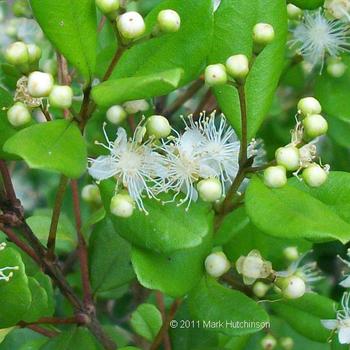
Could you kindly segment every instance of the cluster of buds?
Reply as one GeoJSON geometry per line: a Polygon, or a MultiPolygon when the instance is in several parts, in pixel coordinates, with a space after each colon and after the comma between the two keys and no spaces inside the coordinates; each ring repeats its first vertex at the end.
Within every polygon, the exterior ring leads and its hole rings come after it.
{"type": "MultiPolygon", "coordinates": [[[[10,266],[6,267],[0,268],[0,281],[2,281],[9,282],[12,277],[13,277],[14,271],[18,271],[19,270],[19,266],[10,266]]],[[[1,243],[0,246],[0,252],[4,250],[6,247],[6,243],[1,243]]]]}
{"type": "MultiPolygon", "coordinates": [[[[137,11],[130,11],[119,14],[120,6],[121,8],[120,0],[96,0],[96,5],[104,15],[106,15],[111,21],[115,21],[119,34],[124,43],[128,43],[138,39],[144,35],[146,31],[146,26],[143,18],[137,11]]],[[[160,11],[157,17],[157,22],[153,32],[156,33],[172,33],[176,32],[180,29],[181,21],[179,14],[175,11],[171,9],[166,9],[160,11]]]]}
{"type": "MultiPolygon", "coordinates": [[[[222,85],[232,81],[235,83],[240,84],[244,82],[249,72],[250,68],[249,60],[247,56],[243,54],[239,54],[228,57],[225,64],[213,64],[206,67],[205,74],[205,80],[208,86],[213,86],[222,85]]],[[[270,24],[264,23],[257,23],[253,29],[253,34],[254,52],[257,54],[261,52],[265,46],[271,43],[274,39],[275,35],[274,28],[270,24]]]]}
{"type": "Polygon", "coordinates": [[[325,118],[320,114],[322,109],[319,101],[312,97],[307,97],[300,100],[298,104],[297,124],[294,130],[292,130],[292,138],[291,143],[278,149],[275,154],[276,161],[277,165],[268,167],[264,172],[264,181],[267,186],[273,188],[280,188],[287,184],[287,171],[291,171],[299,180],[303,180],[309,187],[319,187],[327,180],[329,169],[329,165],[322,166],[314,162],[316,157],[317,149],[315,143],[315,139],[325,134],[328,129],[328,124],[325,118]],[[302,172],[302,177],[298,177],[300,172],[302,172]]]}
{"type": "Polygon", "coordinates": [[[271,350],[275,349],[278,345],[284,350],[292,350],[294,346],[294,342],[292,338],[290,337],[282,337],[277,340],[272,334],[267,334],[261,341],[261,345],[262,349],[267,350],[271,350]]]}

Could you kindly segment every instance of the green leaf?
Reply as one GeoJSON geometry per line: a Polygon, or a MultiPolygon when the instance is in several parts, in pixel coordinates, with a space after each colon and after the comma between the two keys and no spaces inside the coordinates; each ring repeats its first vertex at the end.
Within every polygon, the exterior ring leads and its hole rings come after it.
{"type": "Polygon", "coordinates": [[[322,319],[335,319],[335,311],[336,303],[332,300],[320,295],[313,293],[306,293],[302,298],[291,300],[286,300],[270,303],[271,309],[291,325],[297,332],[310,339],[321,342],[326,342],[330,335],[330,331],[323,327],[321,323],[322,319]]]}
{"type": "Polygon", "coordinates": [[[155,337],[158,333],[162,325],[162,316],[159,310],[152,304],[140,304],[137,308],[131,315],[130,323],[134,331],[146,339],[151,342],[155,337]]]}
{"type": "MultiPolygon", "coordinates": [[[[304,191],[294,186],[301,187],[294,181],[280,189],[269,189],[256,175],[251,181],[246,193],[246,210],[253,223],[261,230],[265,233],[282,238],[304,238],[316,242],[320,242],[337,239],[344,243],[350,240],[350,219],[349,210],[350,186],[346,186],[344,183],[337,180],[339,172],[335,174],[331,174],[326,184],[315,191],[311,190],[306,193],[306,186],[303,186],[304,191]]],[[[349,179],[350,175],[344,174],[340,177],[349,179]]]]}
{"type": "Polygon", "coordinates": [[[86,146],[83,138],[78,128],[75,123],[64,120],[53,121],[34,125],[20,131],[5,142],[4,149],[6,152],[17,155],[24,159],[31,168],[45,169],[61,173],[71,178],[78,178],[86,170],[87,162],[86,146]]]}
{"type": "Polygon", "coordinates": [[[12,330],[16,329],[16,327],[10,327],[8,328],[0,329],[0,344],[4,341],[6,337],[12,330]]]}
{"type": "MultiPolygon", "coordinates": [[[[25,273],[25,268],[19,253],[7,246],[4,250],[0,251],[0,268],[9,267],[18,267],[18,270],[13,270],[13,275],[7,283],[5,280],[0,281],[1,308],[0,317],[0,328],[5,328],[13,326],[19,322],[30,306],[32,301],[31,292],[28,283],[28,279],[25,273]]],[[[6,274],[9,271],[5,271],[6,274]]]]}
{"type": "MultiPolygon", "coordinates": [[[[276,35],[275,40],[262,51],[255,60],[245,84],[248,119],[248,139],[254,137],[271,106],[273,98],[284,64],[284,57],[287,29],[286,4],[285,0],[258,0],[254,1],[238,0],[222,0],[219,8],[215,14],[214,44],[209,57],[210,63],[224,63],[229,56],[236,54],[243,54],[252,57],[252,27],[259,22],[265,22],[273,25],[276,35]]],[[[227,84],[214,89],[215,96],[223,112],[238,133],[241,134],[240,111],[237,89],[227,84]]]]}
{"type": "Polygon", "coordinates": [[[103,293],[118,288],[132,280],[135,276],[131,263],[131,248],[130,244],[118,235],[115,231],[112,224],[109,219],[106,219],[96,225],[90,238],[89,247],[91,284],[94,292],[103,293]]]}
{"type": "MultiPolygon", "coordinates": [[[[73,250],[76,246],[76,235],[74,227],[72,225],[64,215],[62,215],[58,223],[56,238],[56,247],[58,253],[67,253],[73,250]]],[[[30,227],[35,234],[43,244],[47,244],[48,235],[50,230],[51,220],[51,216],[37,215],[28,217],[27,222],[30,227]]]]}
{"type": "Polygon", "coordinates": [[[177,88],[183,73],[183,69],[173,69],[166,71],[147,75],[109,80],[93,88],[92,95],[95,102],[99,105],[106,106],[110,106],[114,104],[119,104],[126,101],[153,97],[167,94],[177,88]]]}
{"type": "MultiPolygon", "coordinates": [[[[328,134],[330,137],[332,139],[339,145],[345,148],[350,148],[350,119],[346,120],[344,120],[332,117],[327,118],[327,119],[329,127],[328,134]]],[[[332,151],[335,152],[335,150],[332,151]]]]}
{"type": "Polygon", "coordinates": [[[51,339],[43,346],[39,350],[73,350],[71,349],[78,350],[99,350],[102,348],[97,345],[93,337],[86,328],[78,327],[74,327],[67,331],[63,331],[58,336],[51,339]]]}
{"type": "Polygon", "coordinates": [[[95,68],[97,40],[97,25],[95,1],[91,0],[81,0],[77,1],[65,0],[30,0],[34,15],[46,36],[52,43],[68,60],[73,65],[79,69],[82,75],[90,80],[95,68]]]}
{"type": "Polygon", "coordinates": [[[227,288],[221,285],[215,280],[208,276],[203,278],[199,286],[192,291],[188,300],[190,312],[193,318],[200,321],[205,328],[205,324],[213,324],[207,327],[213,331],[223,333],[230,336],[235,336],[257,332],[263,328],[269,320],[268,315],[263,308],[254,301],[239,291],[227,288]],[[243,327],[237,327],[237,322],[246,322],[247,324],[243,327]],[[216,323],[217,326],[212,326],[216,323]]]}
{"type": "Polygon", "coordinates": [[[299,8],[312,10],[322,6],[324,2],[324,0],[290,0],[289,2],[299,7],[299,8]]]}
{"type": "Polygon", "coordinates": [[[142,349],[131,346],[128,346],[126,347],[121,348],[118,350],[140,350],[142,349]]]}
{"type": "Polygon", "coordinates": [[[175,0],[166,0],[156,7],[152,11],[146,18],[147,32],[151,31],[156,22],[158,13],[163,9],[172,9],[178,12],[181,18],[181,28],[177,33],[173,33],[148,40],[134,46],[123,55],[112,75],[111,79],[125,78],[135,76],[143,76],[151,74],[160,73],[173,69],[181,68],[184,72],[180,84],[181,87],[198,77],[205,63],[206,57],[210,50],[213,26],[213,17],[212,4],[211,0],[191,1],[184,2],[175,0]]]}
{"type": "Polygon", "coordinates": [[[45,315],[41,315],[42,317],[45,316],[51,316],[54,314],[55,308],[55,301],[54,292],[52,284],[50,277],[39,270],[36,274],[33,275],[33,277],[40,285],[40,287],[44,289],[47,297],[47,305],[45,313],[45,315]]]}
{"type": "Polygon", "coordinates": [[[242,255],[246,256],[251,250],[255,249],[259,250],[262,255],[266,260],[271,261],[275,269],[281,268],[285,267],[285,258],[282,251],[287,247],[298,247],[299,253],[304,253],[312,248],[312,244],[306,240],[300,239],[282,239],[265,234],[258,229],[251,221],[247,215],[244,207],[242,207],[237,209],[227,216],[222,227],[220,229],[215,236],[215,245],[223,245],[224,250],[230,261],[235,261],[242,255]],[[223,236],[223,232],[230,237],[229,242],[218,241],[218,234],[223,236]]]}
{"type": "Polygon", "coordinates": [[[197,285],[204,273],[204,261],[206,257],[210,252],[212,247],[211,242],[211,237],[207,236],[204,242],[199,246],[194,248],[181,250],[168,254],[158,254],[148,250],[133,247],[132,252],[132,262],[139,282],[145,287],[151,289],[159,290],[168,295],[174,297],[179,297],[184,295],[197,285]]]}
{"type": "MultiPolygon", "coordinates": [[[[146,209],[149,213],[147,216],[143,211],[135,210],[131,218],[122,218],[111,215],[111,218],[117,233],[134,245],[143,248],[151,250],[155,252],[166,253],[181,249],[194,247],[200,245],[205,237],[212,232],[213,220],[213,214],[210,207],[204,203],[192,203],[190,208],[187,212],[183,206],[178,207],[176,202],[168,203],[164,205],[159,201],[152,199],[144,198],[144,204],[146,209]]],[[[115,185],[114,181],[103,181],[100,186],[102,198],[107,212],[110,212],[110,199],[114,193],[115,185]]],[[[173,195],[167,194],[160,198],[165,201],[171,199],[173,195]]]]}
{"type": "Polygon", "coordinates": [[[41,345],[47,341],[47,338],[29,329],[23,328],[16,328],[8,335],[0,347],[1,350],[39,350],[41,345]]]}

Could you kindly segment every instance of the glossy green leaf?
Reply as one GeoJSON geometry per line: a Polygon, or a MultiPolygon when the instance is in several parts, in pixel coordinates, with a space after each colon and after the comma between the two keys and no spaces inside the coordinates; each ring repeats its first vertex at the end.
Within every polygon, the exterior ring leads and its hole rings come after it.
{"type": "MultiPolygon", "coordinates": [[[[11,267],[18,267],[18,270],[13,270],[13,275],[7,283],[4,279],[0,281],[1,308],[0,317],[0,328],[7,328],[16,325],[22,318],[31,305],[32,298],[30,289],[28,285],[28,279],[25,273],[25,268],[19,253],[7,246],[4,250],[0,251],[0,268],[11,267]]],[[[9,271],[3,271],[7,275],[9,271]]]]}
{"type": "Polygon", "coordinates": [[[325,0],[290,0],[289,2],[303,9],[307,9],[312,10],[322,6],[325,0]]]}
{"type": "Polygon", "coordinates": [[[330,335],[330,331],[323,327],[321,323],[322,319],[335,319],[335,311],[336,303],[330,299],[314,293],[306,293],[302,298],[291,300],[286,300],[270,303],[271,309],[291,325],[297,332],[310,339],[321,342],[326,342],[330,335]]]}
{"type": "Polygon", "coordinates": [[[42,344],[47,341],[47,337],[46,337],[31,330],[26,328],[15,328],[5,339],[3,343],[1,344],[0,349],[3,350],[39,350],[42,344]]]}
{"type": "Polygon", "coordinates": [[[183,71],[182,69],[173,69],[167,71],[141,76],[137,76],[128,78],[124,78],[109,80],[93,88],[92,93],[93,98],[97,104],[104,106],[110,106],[114,104],[119,104],[126,101],[153,97],[167,94],[178,87],[183,71]]]}
{"type": "Polygon", "coordinates": [[[204,261],[206,257],[210,252],[212,247],[210,238],[206,237],[205,241],[199,246],[194,248],[186,249],[167,254],[158,254],[148,250],[133,247],[132,252],[132,262],[139,282],[146,288],[159,290],[168,295],[174,297],[179,297],[184,295],[198,284],[204,273],[204,261]]]}
{"type": "Polygon", "coordinates": [[[6,328],[0,329],[0,344],[4,341],[6,337],[10,332],[16,328],[17,327],[8,327],[10,328],[6,328]]]}
{"type": "Polygon", "coordinates": [[[211,46],[211,42],[213,26],[212,0],[190,1],[185,2],[174,0],[166,0],[152,10],[146,19],[148,32],[150,32],[155,24],[158,13],[163,9],[172,9],[178,12],[181,18],[181,27],[178,32],[165,35],[145,41],[129,49],[122,57],[113,73],[111,79],[125,78],[135,76],[141,76],[158,73],[177,68],[183,69],[184,73],[180,82],[180,86],[184,85],[196,78],[199,74],[205,64],[205,60],[211,46]]]}
{"type": "Polygon", "coordinates": [[[86,328],[73,326],[70,330],[61,332],[60,335],[51,339],[44,345],[39,350],[73,350],[71,349],[78,350],[101,350],[101,346],[97,345],[95,340],[91,334],[86,328]]]}
{"type": "MultiPolygon", "coordinates": [[[[145,207],[149,214],[147,216],[143,211],[135,210],[131,218],[122,218],[110,215],[117,233],[136,246],[161,253],[167,253],[181,249],[194,247],[200,245],[205,237],[212,232],[213,218],[213,214],[209,206],[203,203],[193,203],[187,212],[184,206],[177,206],[177,202],[168,203],[164,206],[161,201],[144,198],[145,207]]],[[[100,186],[102,198],[107,212],[109,212],[110,200],[114,192],[115,185],[113,181],[103,181],[100,186]]],[[[168,194],[160,197],[164,201],[172,199],[172,195],[168,194]]]]}
{"type": "Polygon", "coordinates": [[[91,79],[93,73],[95,68],[97,40],[97,25],[95,1],[91,0],[81,0],[77,1],[65,0],[30,0],[34,15],[40,25],[46,36],[51,42],[73,65],[77,67],[85,78],[91,79]]]}
{"type": "Polygon", "coordinates": [[[231,336],[235,336],[257,332],[265,326],[269,319],[268,315],[264,309],[254,301],[239,291],[230,289],[220,284],[215,280],[209,277],[204,277],[199,286],[192,291],[188,300],[190,313],[195,320],[201,320],[203,327],[205,323],[214,325],[215,321],[217,326],[208,327],[213,331],[225,334],[231,336]],[[246,327],[237,327],[238,322],[243,322],[247,322],[246,327]]]}
{"type": "Polygon", "coordinates": [[[106,292],[118,288],[132,280],[135,276],[131,263],[131,248],[130,244],[118,235],[115,231],[112,224],[109,219],[105,219],[96,225],[91,235],[89,244],[90,270],[91,282],[93,290],[96,293],[106,292]]]}
{"type": "Polygon", "coordinates": [[[49,122],[33,125],[16,133],[14,136],[7,140],[4,146],[4,150],[9,153],[17,155],[24,159],[31,168],[45,169],[61,173],[72,178],[77,178],[86,170],[87,162],[86,146],[81,134],[75,123],[64,120],[57,120],[49,122]]]}
{"type": "MultiPolygon", "coordinates": [[[[337,239],[344,243],[350,240],[349,200],[350,196],[350,187],[344,189],[344,182],[340,183],[339,179],[339,173],[335,173],[330,176],[326,184],[325,184],[315,191],[311,190],[306,193],[306,188],[303,190],[296,188],[290,184],[280,189],[269,189],[257,176],[252,179],[250,184],[246,193],[246,207],[248,215],[256,226],[265,233],[282,238],[303,238],[318,242],[337,239]],[[332,191],[328,190],[332,187],[332,191]]],[[[344,179],[346,175],[340,175],[344,181],[344,179]]]]}
{"type": "Polygon", "coordinates": [[[152,304],[140,304],[137,308],[131,315],[130,323],[134,331],[149,341],[153,341],[153,340],[158,333],[162,325],[162,316],[159,310],[152,304]]]}
{"type": "Polygon", "coordinates": [[[333,140],[339,145],[345,148],[350,148],[350,119],[340,119],[332,117],[328,117],[327,119],[329,127],[328,134],[332,140],[333,140]]]}
{"type": "MultiPolygon", "coordinates": [[[[273,25],[276,35],[275,40],[263,50],[254,61],[253,65],[246,82],[246,91],[248,122],[248,139],[254,137],[270,108],[284,64],[284,57],[287,29],[286,4],[285,0],[258,0],[254,1],[238,0],[222,0],[219,8],[215,14],[215,25],[213,45],[209,59],[210,63],[224,63],[229,56],[236,54],[243,54],[252,57],[252,27],[259,22],[264,22],[273,25]]],[[[237,89],[227,84],[214,89],[217,100],[223,112],[239,134],[241,133],[240,110],[237,89]]]]}

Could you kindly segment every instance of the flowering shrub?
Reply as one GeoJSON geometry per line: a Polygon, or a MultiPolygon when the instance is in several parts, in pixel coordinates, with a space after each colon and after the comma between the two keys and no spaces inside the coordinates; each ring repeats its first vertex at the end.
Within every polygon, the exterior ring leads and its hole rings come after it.
{"type": "Polygon", "coordinates": [[[0,4],[0,297],[0,350],[101,350],[163,350],[344,349],[350,345],[350,249],[350,220],[349,91],[350,0],[185,0],[11,0],[0,4]]]}

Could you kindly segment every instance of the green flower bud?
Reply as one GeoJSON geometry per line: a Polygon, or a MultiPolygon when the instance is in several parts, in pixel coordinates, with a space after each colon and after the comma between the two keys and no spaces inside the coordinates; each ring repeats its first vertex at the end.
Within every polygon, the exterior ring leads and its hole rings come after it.
{"type": "Polygon", "coordinates": [[[263,298],[269,290],[270,286],[260,281],[256,282],[255,283],[253,286],[253,290],[252,288],[254,294],[259,298],[263,298]]]}
{"type": "Polygon", "coordinates": [[[279,188],[285,186],[287,182],[286,170],[287,169],[282,166],[272,166],[265,169],[264,174],[264,181],[265,185],[271,188],[279,188]]]}
{"type": "Polygon", "coordinates": [[[125,102],[123,105],[123,106],[125,110],[128,114],[135,114],[139,112],[143,112],[148,110],[149,109],[149,105],[147,101],[143,99],[139,100],[137,100],[125,102]]]}
{"type": "Polygon", "coordinates": [[[240,80],[244,80],[248,74],[249,72],[249,61],[246,55],[238,54],[238,55],[234,55],[228,58],[226,62],[226,65],[227,73],[235,79],[240,80]]]}
{"type": "Polygon", "coordinates": [[[61,86],[55,85],[52,89],[52,90],[49,96],[49,101],[50,105],[57,108],[66,109],[70,108],[72,104],[73,92],[72,88],[69,86],[61,86]]]}
{"type": "Polygon", "coordinates": [[[120,4],[119,0],[95,0],[96,5],[103,14],[108,15],[118,10],[120,6],[120,4]]]}
{"type": "Polygon", "coordinates": [[[54,81],[52,75],[47,73],[43,73],[38,71],[35,71],[30,74],[28,78],[28,91],[31,96],[36,98],[45,97],[49,96],[52,90],[54,85],[54,81]]]}
{"type": "Polygon", "coordinates": [[[322,109],[322,108],[318,100],[312,97],[306,97],[299,100],[297,108],[298,108],[298,112],[304,116],[310,115],[311,114],[317,114],[321,113],[322,109]]]}
{"type": "Polygon", "coordinates": [[[253,39],[254,43],[260,46],[265,46],[269,44],[274,40],[275,36],[275,34],[273,26],[269,24],[265,23],[258,23],[254,26],[253,31],[253,39]]]}
{"type": "Polygon", "coordinates": [[[110,205],[110,209],[112,214],[119,217],[127,218],[131,216],[132,216],[135,206],[135,204],[132,198],[127,194],[121,193],[112,197],[110,205]]]}
{"type": "Polygon", "coordinates": [[[200,197],[203,201],[208,202],[214,202],[218,200],[222,197],[222,185],[218,179],[214,178],[207,178],[209,179],[204,179],[200,181],[197,185],[197,189],[200,197]]]}
{"type": "Polygon", "coordinates": [[[7,62],[13,65],[23,65],[28,63],[29,61],[29,56],[28,49],[26,44],[22,42],[15,42],[10,45],[6,50],[5,55],[7,62]]]}
{"type": "Polygon", "coordinates": [[[284,167],[285,169],[289,171],[293,171],[297,170],[300,166],[300,154],[298,148],[297,148],[293,146],[286,146],[277,149],[275,155],[277,164],[284,167]]]}
{"type": "Polygon", "coordinates": [[[15,127],[19,127],[24,125],[30,122],[31,120],[31,114],[27,107],[23,103],[19,102],[17,102],[8,110],[7,115],[9,123],[15,127]]]}
{"type": "Polygon", "coordinates": [[[330,61],[327,66],[327,71],[329,75],[335,78],[341,78],[345,73],[347,69],[347,65],[340,61],[330,61]]]}
{"type": "Polygon", "coordinates": [[[298,260],[299,256],[298,248],[296,247],[292,247],[292,246],[290,247],[286,247],[283,251],[283,253],[287,260],[292,262],[298,260]]]}
{"type": "Polygon", "coordinates": [[[309,115],[302,121],[306,135],[307,137],[312,138],[312,139],[323,135],[327,133],[328,129],[328,124],[325,118],[318,114],[312,114],[310,115],[309,115]]]}
{"type": "Polygon", "coordinates": [[[36,63],[40,60],[42,53],[42,51],[40,47],[34,44],[28,44],[27,46],[29,61],[30,64],[36,63]]]}
{"type": "Polygon", "coordinates": [[[159,28],[162,32],[169,33],[177,32],[180,29],[181,21],[179,14],[175,11],[170,9],[166,9],[159,12],[157,19],[158,24],[159,28]]]}
{"type": "Polygon", "coordinates": [[[277,340],[270,334],[267,334],[261,341],[261,343],[262,349],[267,350],[271,350],[275,348],[277,344],[277,340]]]}
{"type": "Polygon", "coordinates": [[[224,274],[230,269],[231,265],[225,254],[222,252],[217,252],[210,254],[205,260],[205,266],[207,273],[211,276],[216,278],[220,277],[224,274]]]}
{"type": "Polygon", "coordinates": [[[209,86],[222,85],[227,83],[227,75],[225,66],[222,64],[214,64],[206,67],[205,72],[205,81],[209,86]]]}
{"type": "Polygon", "coordinates": [[[303,10],[296,6],[290,3],[291,4],[287,4],[287,14],[289,19],[293,20],[297,20],[302,16],[303,12],[303,10]]]}
{"type": "Polygon", "coordinates": [[[290,337],[281,337],[279,341],[281,347],[285,350],[292,350],[294,346],[294,342],[292,338],[290,337]]]}
{"type": "Polygon", "coordinates": [[[138,13],[134,11],[130,11],[123,14],[118,18],[117,23],[117,27],[120,34],[123,38],[130,40],[136,39],[143,35],[146,29],[143,17],[138,13]]]}
{"type": "Polygon", "coordinates": [[[97,185],[94,184],[90,184],[83,187],[81,195],[83,200],[89,203],[97,203],[97,204],[101,203],[101,198],[99,189],[97,185]]]}
{"type": "Polygon", "coordinates": [[[303,179],[308,186],[313,187],[318,187],[325,183],[325,180],[326,182],[328,176],[328,172],[320,166],[319,165],[314,163],[310,165],[303,171],[302,176],[303,179]]]}
{"type": "Polygon", "coordinates": [[[114,105],[108,109],[106,114],[107,120],[113,124],[117,125],[121,123],[126,119],[127,115],[127,114],[123,107],[119,105],[114,105]]]}
{"type": "Polygon", "coordinates": [[[152,115],[154,116],[150,116],[147,120],[146,127],[148,135],[153,137],[157,139],[168,137],[171,132],[171,127],[168,120],[164,117],[160,115],[152,115]]]}
{"type": "Polygon", "coordinates": [[[289,299],[296,299],[301,297],[304,295],[306,291],[306,287],[305,282],[301,277],[293,275],[293,276],[282,278],[278,278],[275,283],[281,290],[283,296],[289,299]]]}

